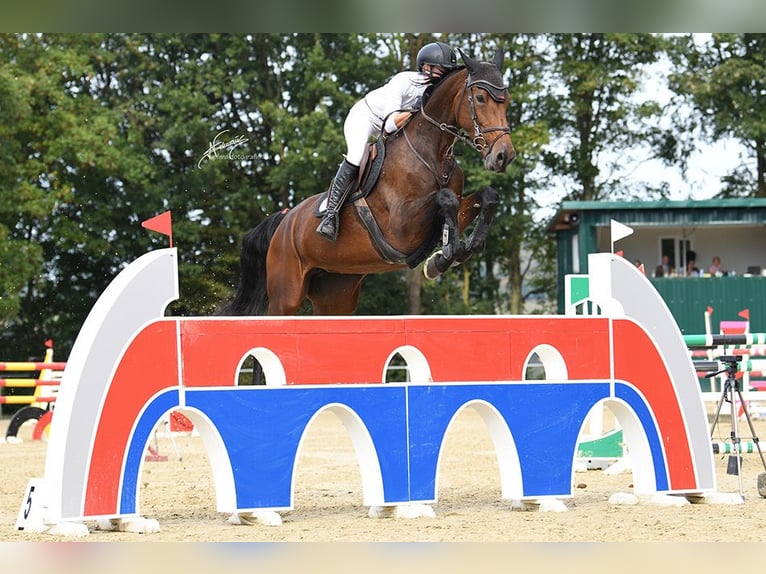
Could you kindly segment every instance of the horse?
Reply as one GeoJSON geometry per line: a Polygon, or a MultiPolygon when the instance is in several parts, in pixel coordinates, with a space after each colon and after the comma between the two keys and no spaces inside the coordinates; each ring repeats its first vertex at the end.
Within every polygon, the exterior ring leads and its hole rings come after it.
{"type": "Polygon", "coordinates": [[[293,208],[275,212],[244,234],[240,256],[240,281],[234,298],[221,309],[220,315],[295,315],[308,298],[314,315],[349,315],[355,312],[363,278],[370,274],[413,268],[424,261],[424,274],[433,280],[452,266],[464,262],[473,254],[483,250],[500,196],[491,186],[463,196],[464,176],[454,157],[454,145],[460,140],[482,155],[484,169],[502,174],[516,155],[506,114],[510,99],[502,78],[503,54],[498,50],[492,62],[477,61],[460,51],[463,64],[450,71],[425,91],[421,104],[407,123],[391,134],[380,134],[376,148],[384,160],[369,194],[349,198],[339,213],[339,236],[333,243],[315,232],[324,192],[308,197],[293,208]],[[465,241],[459,237],[475,220],[475,227],[465,241]]]}

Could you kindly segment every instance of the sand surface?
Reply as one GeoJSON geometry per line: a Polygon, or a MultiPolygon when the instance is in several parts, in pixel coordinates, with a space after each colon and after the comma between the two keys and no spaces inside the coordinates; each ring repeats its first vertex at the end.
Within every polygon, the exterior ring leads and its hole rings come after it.
{"type": "MultiPolygon", "coordinates": [[[[695,504],[679,507],[610,504],[609,499],[615,493],[632,493],[632,471],[611,475],[597,469],[574,473],[574,495],[564,500],[566,512],[537,512],[515,509],[511,501],[501,499],[499,473],[494,448],[482,419],[471,409],[462,411],[447,437],[438,476],[438,501],[432,505],[435,517],[371,519],[363,503],[360,473],[349,435],[338,418],[328,411],[319,416],[309,429],[301,449],[295,480],[294,509],[281,513],[281,526],[235,525],[227,523],[228,515],[217,512],[210,464],[200,438],[192,434],[157,437],[155,445],[168,460],[144,463],[139,501],[140,515],[158,520],[161,531],[151,534],[100,531],[90,521],[87,541],[115,541],[370,542],[623,542],[627,541],[696,542],[766,541],[766,499],[758,495],[757,478],[765,470],[757,454],[743,454],[742,480],[746,494],[743,505],[695,504]]],[[[19,444],[0,443],[3,477],[0,483],[0,539],[7,542],[52,541],[60,538],[16,530],[15,524],[29,478],[43,477],[47,442],[31,440],[31,422],[22,427],[19,444]]],[[[727,473],[728,455],[715,455],[719,493],[739,493],[739,477],[727,473]]],[[[722,415],[718,427],[724,437],[730,433],[730,421],[722,415]]],[[[757,437],[766,434],[766,421],[754,419],[757,437]]],[[[744,419],[740,423],[740,436],[746,441],[751,434],[744,419]]],[[[0,420],[3,437],[8,419],[0,420]]]]}

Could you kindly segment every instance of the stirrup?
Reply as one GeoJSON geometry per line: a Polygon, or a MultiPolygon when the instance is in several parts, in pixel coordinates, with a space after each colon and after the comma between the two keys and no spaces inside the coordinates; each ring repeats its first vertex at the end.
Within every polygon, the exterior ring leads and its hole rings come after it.
{"type": "Polygon", "coordinates": [[[322,220],[316,229],[316,232],[328,240],[333,242],[337,240],[338,232],[338,212],[333,213],[327,213],[322,220]]]}

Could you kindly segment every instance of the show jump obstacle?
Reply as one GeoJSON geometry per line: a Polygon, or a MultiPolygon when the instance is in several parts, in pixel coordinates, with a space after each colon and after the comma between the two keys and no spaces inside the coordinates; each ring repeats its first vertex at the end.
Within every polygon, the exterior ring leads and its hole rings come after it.
{"type": "Polygon", "coordinates": [[[219,512],[239,515],[292,509],[296,459],[305,431],[319,413],[329,409],[340,417],[354,445],[361,474],[364,506],[388,508],[426,505],[437,501],[440,450],[451,423],[462,409],[472,407],[482,416],[496,449],[503,499],[526,501],[572,496],[579,433],[590,411],[607,405],[615,415],[631,457],[635,493],[705,496],[717,489],[708,423],[695,372],[684,339],[664,302],[641,272],[622,257],[607,253],[589,255],[588,298],[602,310],[599,316],[200,317],[176,318],[163,316],[167,305],[178,297],[177,251],[172,247],[147,253],[120,273],[96,302],[75,342],[64,373],[51,426],[44,478],[31,480],[22,507],[27,525],[33,518],[46,526],[97,519],[116,522],[140,518],[138,498],[144,454],[155,426],[171,411],[181,411],[195,424],[210,458],[219,512]],[[266,385],[237,386],[238,373],[246,357],[255,356],[264,368],[266,385]],[[411,383],[384,383],[386,367],[397,352],[408,362],[411,383]],[[546,380],[524,380],[528,363],[535,354],[542,361],[546,380]]]}

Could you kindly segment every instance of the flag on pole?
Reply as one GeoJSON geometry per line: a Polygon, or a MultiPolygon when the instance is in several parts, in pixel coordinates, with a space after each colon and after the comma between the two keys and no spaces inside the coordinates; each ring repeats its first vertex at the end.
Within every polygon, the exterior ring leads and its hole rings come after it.
{"type": "Polygon", "coordinates": [[[633,229],[612,219],[611,222],[611,239],[613,243],[630,235],[635,231],[633,229]]]}
{"type": "Polygon", "coordinates": [[[146,220],[141,223],[142,227],[168,236],[169,238],[169,246],[173,248],[172,231],[171,211],[167,211],[163,213],[146,220]]]}
{"type": "Polygon", "coordinates": [[[749,309],[744,309],[738,313],[738,316],[748,321],[750,321],[750,316],[749,309]]]}
{"type": "Polygon", "coordinates": [[[614,254],[614,244],[615,242],[628,236],[633,233],[633,229],[625,225],[620,223],[613,219],[610,219],[610,224],[612,251],[614,254]]]}

